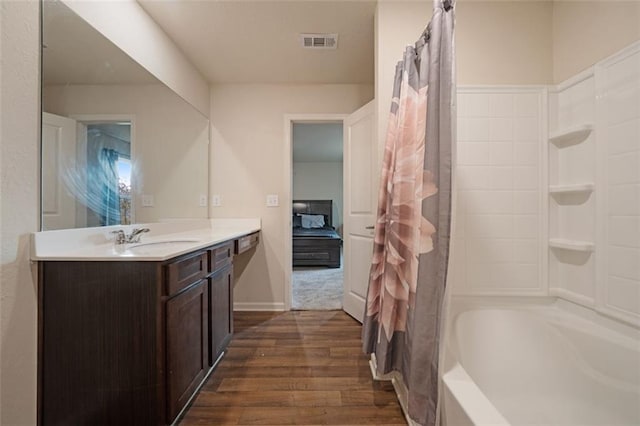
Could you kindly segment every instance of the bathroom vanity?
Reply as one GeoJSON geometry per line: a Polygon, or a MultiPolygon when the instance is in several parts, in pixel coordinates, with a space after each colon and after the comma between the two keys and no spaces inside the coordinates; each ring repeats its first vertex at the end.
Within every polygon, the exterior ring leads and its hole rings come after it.
{"type": "MultiPolygon", "coordinates": [[[[39,424],[64,424],[161,425],[174,423],[221,357],[233,333],[233,257],[249,251],[258,244],[259,221],[257,223],[225,228],[216,227],[164,233],[156,227],[140,243],[121,248],[108,242],[82,248],[49,249],[41,237],[38,253],[38,233],[34,238],[35,253],[32,258],[38,261],[39,339],[39,424]]],[[[94,236],[76,237],[80,241],[101,239],[94,236]]],[[[101,228],[98,232],[106,238],[110,229],[101,228]]],[[[86,230],[53,231],[71,234],[86,230]]]]}

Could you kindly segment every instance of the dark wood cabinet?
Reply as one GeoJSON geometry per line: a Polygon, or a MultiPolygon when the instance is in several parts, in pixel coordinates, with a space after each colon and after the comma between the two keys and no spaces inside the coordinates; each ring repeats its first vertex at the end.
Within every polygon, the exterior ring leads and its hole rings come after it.
{"type": "Polygon", "coordinates": [[[209,319],[208,310],[209,301],[207,280],[201,280],[187,290],[168,300],[166,304],[166,346],[168,381],[167,393],[168,397],[167,406],[169,419],[174,419],[180,412],[201,384],[209,368],[209,357],[208,328],[209,319]]]}
{"type": "Polygon", "coordinates": [[[161,276],[161,267],[155,262],[56,262],[39,262],[39,275],[38,422],[45,425],[133,425],[161,424],[165,422],[164,348],[161,330],[164,314],[161,289],[157,284],[161,276]]]}
{"type": "Polygon", "coordinates": [[[233,330],[233,258],[236,241],[232,240],[162,262],[120,261],[39,261],[38,312],[38,424],[43,425],[161,425],[173,423],[200,387],[229,343],[233,330]]]}
{"type": "Polygon", "coordinates": [[[231,338],[233,330],[233,321],[232,317],[233,309],[233,268],[232,262],[234,250],[234,243],[230,242],[214,247],[209,250],[210,266],[210,276],[208,277],[209,291],[209,365],[213,366],[216,362],[228,344],[231,338]]]}
{"type": "Polygon", "coordinates": [[[238,238],[235,242],[235,254],[240,254],[245,252],[257,246],[259,241],[259,232],[254,232],[254,233],[238,238]]]}
{"type": "Polygon", "coordinates": [[[210,348],[209,365],[213,366],[231,339],[233,331],[233,267],[229,265],[215,272],[209,279],[209,288],[210,296],[209,300],[210,336],[210,348]]]}

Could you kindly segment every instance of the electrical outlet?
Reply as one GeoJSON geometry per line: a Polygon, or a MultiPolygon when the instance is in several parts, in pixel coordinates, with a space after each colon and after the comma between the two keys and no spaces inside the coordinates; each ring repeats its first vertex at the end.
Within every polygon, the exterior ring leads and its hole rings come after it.
{"type": "Polygon", "coordinates": [[[279,199],[277,194],[271,194],[266,196],[266,206],[269,207],[275,207],[279,206],[279,199]]]}
{"type": "Polygon", "coordinates": [[[221,195],[217,194],[213,194],[211,198],[211,205],[215,207],[219,207],[223,204],[222,203],[221,195]]]}
{"type": "Polygon", "coordinates": [[[208,195],[202,195],[202,193],[199,197],[199,206],[202,207],[206,207],[208,203],[207,196],[208,195]]]}
{"type": "Polygon", "coordinates": [[[144,194],[142,196],[142,206],[145,207],[153,207],[154,205],[154,195],[144,194]]]}

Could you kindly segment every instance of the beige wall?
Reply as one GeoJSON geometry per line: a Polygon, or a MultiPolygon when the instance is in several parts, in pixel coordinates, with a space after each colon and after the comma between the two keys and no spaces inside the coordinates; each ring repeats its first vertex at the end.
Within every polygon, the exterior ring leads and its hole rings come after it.
{"type": "MultiPolygon", "coordinates": [[[[547,84],[552,82],[551,44],[552,40],[551,30],[552,6],[550,2],[542,1],[493,2],[459,1],[456,6],[456,33],[457,85],[497,85],[547,84]]],[[[378,120],[378,139],[380,146],[384,144],[386,121],[390,105],[396,63],[401,59],[405,46],[415,42],[431,18],[433,3],[429,0],[419,1],[380,1],[377,6],[375,39],[376,45],[375,70],[376,80],[375,84],[378,120]]]]}
{"type": "Polygon", "coordinates": [[[306,200],[324,200],[329,199],[333,201],[333,225],[342,236],[343,210],[343,162],[295,162],[293,165],[293,199],[306,200]]]}
{"type": "Polygon", "coordinates": [[[36,281],[35,271],[29,264],[29,243],[30,233],[38,229],[39,196],[38,192],[39,56],[39,20],[38,1],[0,1],[0,56],[1,94],[0,98],[1,194],[0,236],[1,246],[0,303],[0,425],[36,425],[36,356],[37,352],[36,281]]]}
{"type": "Polygon", "coordinates": [[[406,45],[414,43],[420,35],[431,18],[431,3],[426,1],[400,2],[383,1],[378,3],[376,11],[374,36],[375,40],[375,54],[374,61],[376,113],[375,118],[377,125],[376,131],[378,143],[380,148],[378,158],[382,159],[382,150],[385,140],[387,123],[391,102],[396,63],[401,59],[406,45]]]}
{"type": "Polygon", "coordinates": [[[517,1],[469,2],[461,1],[457,6],[456,25],[457,75],[459,85],[512,85],[549,84],[552,80],[552,59],[551,55],[552,37],[551,25],[553,8],[550,1],[517,1]]]}
{"type": "Polygon", "coordinates": [[[208,153],[209,125],[208,120],[189,104],[163,85],[98,86],[48,86],[43,93],[43,103],[45,111],[64,116],[87,114],[125,114],[134,116],[132,155],[134,170],[133,194],[135,222],[151,222],[166,218],[208,218],[208,208],[199,206],[199,195],[208,196],[208,153]],[[141,200],[142,194],[154,195],[154,207],[142,207],[141,200]]]}
{"type": "Polygon", "coordinates": [[[142,8],[135,0],[107,1],[77,1],[63,0],[66,5],[153,75],[205,115],[209,114],[208,83],[168,36],[142,8]]]}
{"type": "Polygon", "coordinates": [[[285,152],[285,114],[308,114],[321,113],[348,114],[367,102],[373,97],[371,85],[214,85],[211,89],[212,156],[210,173],[212,193],[222,195],[222,207],[211,208],[213,217],[260,217],[262,221],[262,240],[249,261],[239,256],[236,265],[235,301],[238,308],[275,309],[284,308],[284,295],[285,271],[289,269],[292,261],[285,256],[285,218],[290,210],[291,182],[286,181],[290,167],[290,153],[285,152]],[[266,194],[279,194],[281,207],[265,207],[266,194]]]}
{"type": "Polygon", "coordinates": [[[553,75],[555,83],[559,83],[611,55],[635,41],[640,40],[640,1],[560,1],[553,4],[553,75]]]}

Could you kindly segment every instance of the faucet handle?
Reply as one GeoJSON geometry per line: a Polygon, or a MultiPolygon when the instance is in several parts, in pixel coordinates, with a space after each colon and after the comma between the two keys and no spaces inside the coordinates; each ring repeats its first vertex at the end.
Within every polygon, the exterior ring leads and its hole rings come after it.
{"type": "Polygon", "coordinates": [[[128,236],[125,236],[125,242],[132,243],[138,243],[140,240],[141,234],[144,233],[148,232],[151,230],[148,228],[134,228],[128,236]]]}
{"type": "Polygon", "coordinates": [[[112,234],[115,234],[115,241],[114,239],[115,244],[124,244],[126,239],[126,236],[123,230],[121,229],[119,230],[111,231],[112,234]]]}

